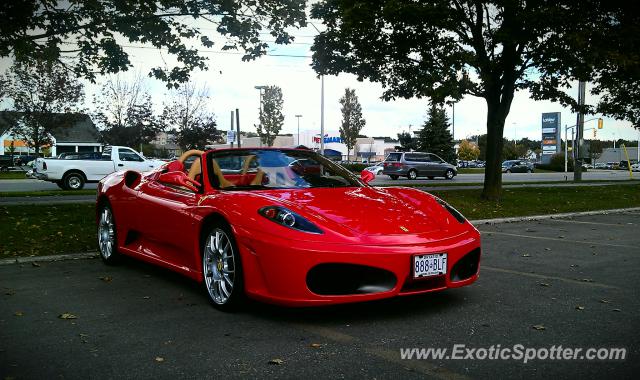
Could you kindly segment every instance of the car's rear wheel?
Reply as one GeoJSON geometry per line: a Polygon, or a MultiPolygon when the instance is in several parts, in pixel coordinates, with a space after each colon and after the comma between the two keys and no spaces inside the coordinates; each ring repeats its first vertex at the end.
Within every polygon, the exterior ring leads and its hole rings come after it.
{"type": "Polygon", "coordinates": [[[221,223],[216,223],[208,229],[204,236],[202,247],[202,256],[203,282],[210,300],[215,307],[223,311],[228,311],[233,309],[240,304],[244,296],[242,268],[238,249],[234,238],[230,228],[226,225],[221,223]]]}
{"type": "Polygon", "coordinates": [[[390,175],[389,177],[393,180],[397,180],[398,179],[398,175],[390,175]]]}
{"type": "Polygon", "coordinates": [[[116,263],[119,259],[119,254],[117,250],[116,228],[115,219],[111,208],[105,203],[100,210],[98,225],[98,240],[100,255],[104,263],[111,265],[116,263]]]}
{"type": "Polygon", "coordinates": [[[70,173],[65,175],[62,181],[66,189],[71,190],[79,190],[83,188],[84,186],[84,178],[82,174],[78,173],[70,173]]]}
{"type": "Polygon", "coordinates": [[[445,173],[445,178],[450,180],[453,179],[454,175],[454,171],[451,169],[447,169],[445,173]]]}
{"type": "Polygon", "coordinates": [[[418,175],[416,170],[412,169],[408,171],[407,177],[408,179],[413,180],[417,179],[418,175]]]}

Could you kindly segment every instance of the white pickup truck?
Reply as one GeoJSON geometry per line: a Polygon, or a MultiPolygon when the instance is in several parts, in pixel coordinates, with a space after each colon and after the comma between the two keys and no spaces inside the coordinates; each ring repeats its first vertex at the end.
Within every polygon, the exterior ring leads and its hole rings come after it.
{"type": "Polygon", "coordinates": [[[55,183],[61,188],[67,190],[78,190],[83,188],[85,183],[97,182],[104,177],[113,172],[123,170],[133,170],[141,172],[149,171],[163,164],[163,161],[146,159],[142,155],[130,148],[121,146],[109,146],[104,148],[102,155],[100,159],[73,159],[37,158],[34,167],[33,176],[38,179],[55,183]]]}

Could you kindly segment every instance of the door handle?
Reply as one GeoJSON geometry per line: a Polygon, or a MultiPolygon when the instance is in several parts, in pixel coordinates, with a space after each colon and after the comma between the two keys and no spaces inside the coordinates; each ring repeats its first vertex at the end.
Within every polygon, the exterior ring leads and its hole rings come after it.
{"type": "Polygon", "coordinates": [[[125,166],[121,163],[117,165],[120,167],[122,167],[125,166]]]}

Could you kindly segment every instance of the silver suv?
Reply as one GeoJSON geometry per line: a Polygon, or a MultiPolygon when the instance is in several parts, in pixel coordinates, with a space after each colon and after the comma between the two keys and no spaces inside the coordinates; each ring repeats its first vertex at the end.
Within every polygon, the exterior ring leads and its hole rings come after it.
{"type": "Polygon", "coordinates": [[[448,163],[438,156],[432,153],[412,152],[395,152],[389,154],[385,160],[382,174],[387,175],[394,180],[398,179],[401,176],[405,176],[410,179],[416,179],[419,177],[425,177],[432,179],[435,177],[443,177],[447,179],[453,179],[457,174],[457,170],[455,166],[448,163]]]}

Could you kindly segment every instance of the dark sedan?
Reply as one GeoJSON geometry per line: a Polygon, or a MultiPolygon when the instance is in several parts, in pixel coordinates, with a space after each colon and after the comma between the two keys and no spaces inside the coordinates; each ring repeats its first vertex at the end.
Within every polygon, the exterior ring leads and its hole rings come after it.
{"type": "Polygon", "coordinates": [[[534,169],[533,165],[525,161],[517,160],[510,160],[502,162],[502,173],[533,173],[534,169]]]}

